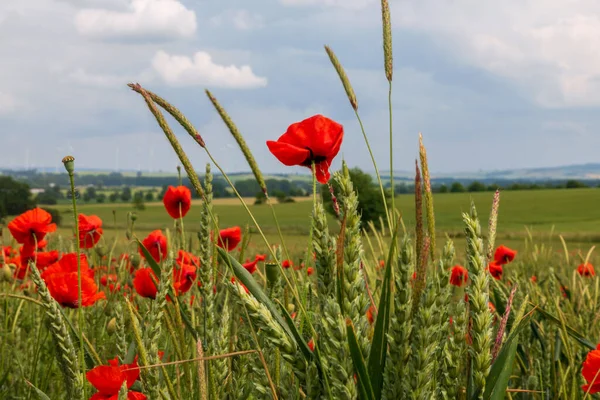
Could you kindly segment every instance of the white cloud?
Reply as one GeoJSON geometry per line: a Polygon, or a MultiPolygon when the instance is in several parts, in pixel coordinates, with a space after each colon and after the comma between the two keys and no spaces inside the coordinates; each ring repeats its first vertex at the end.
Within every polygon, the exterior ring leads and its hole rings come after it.
{"type": "Polygon", "coordinates": [[[239,67],[232,65],[227,66],[216,64],[208,53],[204,52],[197,52],[191,57],[179,55],[170,55],[163,51],[158,51],[154,57],[152,64],[153,68],[166,83],[176,86],[191,85],[207,85],[220,87],[246,89],[250,88],[263,87],[267,85],[267,79],[263,77],[259,77],[254,74],[250,66],[246,65],[239,67]]]}
{"type": "Polygon", "coordinates": [[[228,10],[215,16],[211,17],[209,21],[212,26],[233,26],[236,30],[247,31],[259,29],[264,27],[264,20],[262,15],[242,9],[238,10],[228,10]]]}
{"type": "Polygon", "coordinates": [[[17,107],[17,102],[15,98],[9,94],[7,93],[0,92],[0,115],[6,115],[11,113],[15,111],[17,107]]]}
{"type": "Polygon", "coordinates": [[[376,0],[280,0],[281,4],[289,6],[320,6],[333,7],[353,9],[361,9],[371,4],[377,4],[376,0]]]}
{"type": "Polygon", "coordinates": [[[532,0],[525,3],[519,0],[514,0],[476,5],[467,0],[424,0],[417,2],[395,2],[391,5],[393,22],[405,28],[428,33],[449,51],[468,63],[484,69],[513,81],[525,90],[539,105],[551,107],[600,106],[600,54],[597,50],[600,46],[600,3],[592,0],[532,0]]]}
{"type": "Polygon", "coordinates": [[[116,11],[105,9],[84,9],[78,12],[75,17],[75,25],[79,33],[87,36],[103,38],[116,37],[191,37],[196,31],[197,25],[195,12],[187,8],[177,0],[131,0],[127,11],[116,11]]]}

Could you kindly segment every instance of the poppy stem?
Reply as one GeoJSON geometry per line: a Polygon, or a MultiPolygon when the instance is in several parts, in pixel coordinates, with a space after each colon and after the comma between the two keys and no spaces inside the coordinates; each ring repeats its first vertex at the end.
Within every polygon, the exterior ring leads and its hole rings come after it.
{"type": "MultiPolygon", "coordinates": [[[[83,338],[83,328],[84,322],[82,306],[82,285],[81,266],[80,249],[79,226],[75,192],[74,173],[72,170],[68,170],[73,211],[73,215],[75,227],[75,235],[76,247],[75,251],[77,259],[78,287],[78,325],[80,338],[83,338]]],[[[85,376],[86,368],[85,362],[84,341],[80,339],[79,359],[81,366],[81,370],[82,376],[85,376]]],[[[86,398],[85,387],[84,385],[82,393],[84,399],[86,398]]]]}

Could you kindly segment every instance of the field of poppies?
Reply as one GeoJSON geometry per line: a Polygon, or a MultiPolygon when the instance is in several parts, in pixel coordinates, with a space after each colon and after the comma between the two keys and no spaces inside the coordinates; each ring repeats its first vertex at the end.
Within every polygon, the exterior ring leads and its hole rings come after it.
{"type": "MultiPolygon", "coordinates": [[[[212,168],[227,176],[196,129],[172,104],[136,83],[129,86],[144,101],[179,158],[202,202],[193,205],[188,187],[168,187],[161,210],[171,227],[138,234],[139,216],[130,215],[123,230],[127,245],[103,237],[111,221],[81,211],[75,195],[76,160],[69,155],[62,160],[71,180],[73,232],[58,232],[50,214],[38,207],[13,218],[0,233],[0,399],[355,399],[592,399],[600,389],[600,319],[598,315],[600,285],[593,264],[598,262],[592,246],[574,251],[562,237],[559,249],[527,237],[525,249],[517,251],[496,238],[502,219],[502,193],[490,194],[485,211],[468,202],[455,211],[460,218],[455,227],[466,239],[456,245],[450,237],[436,236],[436,214],[423,138],[416,152],[415,189],[410,219],[377,179],[387,209],[381,230],[362,226],[358,212],[358,198],[345,161],[340,171],[329,171],[344,139],[344,127],[330,118],[318,114],[288,126],[280,137],[266,143],[271,153],[285,166],[304,166],[313,172],[313,199],[305,224],[308,234],[305,249],[290,252],[263,176],[240,131],[211,92],[205,93],[237,142],[267,200],[265,205],[276,229],[268,237],[250,207],[240,198],[240,206],[255,233],[252,247],[242,224],[223,223],[229,216],[219,214],[212,200],[212,168]],[[206,153],[210,160],[202,182],[162,113],[169,113],[206,153]],[[316,183],[332,186],[336,217],[327,216],[316,183]],[[193,230],[188,227],[190,212],[197,212],[193,230]]],[[[393,75],[388,1],[382,0],[384,72],[391,86],[393,75]]],[[[359,106],[348,78],[332,49],[325,47],[361,127],[359,106]]],[[[364,129],[365,145],[377,170],[364,129]]],[[[393,129],[390,117],[390,149],[393,129]]]]}

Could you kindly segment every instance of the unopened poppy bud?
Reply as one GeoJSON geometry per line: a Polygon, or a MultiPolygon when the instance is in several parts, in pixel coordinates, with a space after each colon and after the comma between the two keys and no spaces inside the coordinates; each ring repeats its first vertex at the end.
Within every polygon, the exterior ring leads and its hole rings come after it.
{"type": "Polygon", "coordinates": [[[134,254],[130,256],[130,262],[132,266],[136,268],[140,265],[141,259],[140,255],[138,254],[134,254]]]}
{"type": "Polygon", "coordinates": [[[278,268],[276,263],[266,263],[265,265],[265,269],[268,282],[269,285],[272,285],[277,281],[279,272],[278,268]]]}
{"type": "Polygon", "coordinates": [[[116,319],[114,316],[108,323],[106,329],[108,335],[111,336],[116,332],[116,319]]]}
{"type": "Polygon", "coordinates": [[[136,221],[138,217],[137,218],[137,213],[133,212],[131,214],[130,212],[130,217],[131,221],[135,222],[136,221]]]}
{"type": "Polygon", "coordinates": [[[108,250],[106,246],[102,245],[99,245],[95,247],[95,251],[100,257],[104,257],[108,252],[108,250]]]}
{"type": "Polygon", "coordinates": [[[4,264],[2,268],[2,273],[0,276],[0,281],[5,280],[3,281],[10,282],[12,281],[12,271],[9,265],[8,264],[4,264]]]}
{"type": "Polygon", "coordinates": [[[73,156],[65,156],[62,160],[63,163],[65,168],[69,175],[72,175],[74,172],[74,160],[75,160],[73,156]]]}
{"type": "Polygon", "coordinates": [[[287,309],[288,313],[292,314],[295,310],[295,305],[291,303],[287,304],[287,309]]]}

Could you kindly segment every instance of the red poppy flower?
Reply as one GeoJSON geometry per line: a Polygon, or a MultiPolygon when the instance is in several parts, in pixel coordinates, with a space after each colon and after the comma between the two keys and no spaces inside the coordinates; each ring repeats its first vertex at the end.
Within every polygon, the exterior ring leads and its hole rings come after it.
{"type": "Polygon", "coordinates": [[[154,281],[158,282],[158,278],[151,268],[147,267],[148,268],[142,268],[136,271],[133,283],[135,289],[138,294],[143,297],[154,299],[156,298],[157,288],[154,281]]]}
{"type": "Polygon", "coordinates": [[[467,282],[468,278],[468,273],[466,269],[462,266],[458,265],[456,265],[451,269],[450,284],[451,284],[455,286],[460,287],[467,282]]]}
{"type": "Polygon", "coordinates": [[[183,250],[179,250],[178,252],[178,256],[176,260],[176,261],[179,265],[184,264],[190,264],[196,266],[200,266],[200,262],[199,257],[195,256],[191,253],[187,252],[183,250]]]}
{"type": "Polygon", "coordinates": [[[42,241],[46,234],[56,230],[56,224],[51,223],[52,217],[50,213],[40,208],[37,208],[27,211],[13,219],[8,225],[8,227],[12,235],[18,243],[34,248],[36,243],[42,241]]]}
{"type": "Polygon", "coordinates": [[[312,267],[308,267],[307,270],[307,275],[309,276],[313,274],[314,270],[312,267]]]}
{"type": "MultiPolygon", "coordinates": [[[[126,382],[128,390],[139,377],[140,372],[136,360],[131,364],[127,364],[119,366],[117,358],[109,361],[109,366],[98,366],[86,373],[86,379],[99,391],[90,398],[90,400],[110,399],[118,399],[118,394],[122,385],[126,382]]],[[[146,396],[138,392],[128,392],[128,400],[145,400],[146,396]]]]}
{"type": "MultiPolygon", "coordinates": [[[[60,272],[49,275],[45,280],[46,284],[51,295],[62,307],[79,308],[78,279],[78,272],[60,272]]],[[[81,275],[81,305],[85,307],[93,305],[98,300],[105,299],[104,292],[98,292],[98,288],[94,280],[87,275],[81,275]]]]}
{"type": "Polygon", "coordinates": [[[180,268],[173,268],[173,278],[175,293],[178,296],[189,291],[193,283],[196,278],[196,268],[194,265],[186,264],[180,264],[180,268]]]}
{"type": "Polygon", "coordinates": [[[33,252],[31,247],[26,246],[22,246],[20,250],[21,251],[20,258],[18,263],[13,261],[17,267],[15,271],[15,277],[21,280],[25,278],[29,270],[29,262],[34,262],[39,271],[43,273],[45,269],[59,260],[60,255],[58,251],[54,250],[47,252],[33,252]]]}
{"type": "Polygon", "coordinates": [[[581,386],[583,390],[592,394],[600,392],[600,374],[598,373],[600,370],[600,343],[595,350],[590,351],[587,355],[585,360],[582,366],[582,374],[584,378],[588,384],[581,386]]]}
{"type": "Polygon", "coordinates": [[[385,266],[385,260],[379,260],[379,268],[383,269],[385,266]]]}
{"type": "Polygon", "coordinates": [[[310,350],[313,351],[314,351],[314,340],[311,338],[307,344],[310,350]]]}
{"type": "Polygon", "coordinates": [[[282,268],[287,269],[291,267],[293,267],[293,262],[290,260],[284,260],[282,263],[282,268]]]}
{"type": "Polygon", "coordinates": [[[167,212],[172,218],[176,219],[185,217],[191,206],[191,194],[190,189],[184,186],[176,186],[178,187],[169,186],[163,198],[163,203],[167,212]]]}
{"type": "Polygon", "coordinates": [[[506,264],[513,261],[517,253],[516,251],[509,248],[505,246],[501,245],[496,250],[494,256],[494,261],[499,264],[502,265],[506,264]]]}
{"type": "Polygon", "coordinates": [[[233,250],[240,243],[241,239],[241,229],[238,225],[230,228],[224,229],[219,232],[219,237],[217,245],[222,248],[226,249],[229,251],[233,250]]]}
{"type": "Polygon", "coordinates": [[[110,283],[114,283],[117,282],[117,278],[118,279],[116,274],[106,274],[100,277],[100,283],[102,286],[106,286],[110,284],[110,283]]]}
{"type": "Polygon", "coordinates": [[[536,277],[535,275],[530,278],[530,279],[532,283],[537,283],[537,275],[536,277]]]}
{"type": "Polygon", "coordinates": [[[87,216],[83,214],[79,214],[78,218],[79,226],[79,239],[81,248],[92,248],[100,239],[103,233],[102,226],[102,220],[98,216],[94,215],[87,216]]]}
{"type": "Polygon", "coordinates": [[[491,262],[488,267],[488,269],[490,273],[495,279],[499,280],[502,278],[503,272],[503,266],[496,262],[491,262]]]}
{"type": "Polygon", "coordinates": [[[491,313],[495,313],[496,312],[496,308],[492,302],[488,302],[488,306],[491,313]]]}
{"type": "MultiPolygon", "coordinates": [[[[161,230],[155,230],[150,233],[142,242],[142,243],[152,256],[155,261],[159,262],[167,257],[167,240],[161,230]]],[[[140,247],[139,251],[142,256],[144,256],[144,254],[141,247],[140,247]]]]}
{"type": "Polygon", "coordinates": [[[257,266],[258,260],[255,259],[255,260],[251,262],[248,259],[243,265],[243,266],[248,272],[252,274],[257,270],[257,266]]]}
{"type": "Polygon", "coordinates": [[[577,268],[577,272],[578,272],[580,276],[589,277],[591,277],[595,276],[595,272],[594,268],[592,264],[588,262],[588,263],[583,264],[583,263],[578,266],[577,268]]]}
{"type": "Polygon", "coordinates": [[[258,254],[255,256],[255,260],[258,261],[265,261],[266,259],[266,254],[258,254]]]}
{"type": "Polygon", "coordinates": [[[332,120],[321,115],[316,115],[302,121],[290,125],[285,133],[276,141],[267,141],[267,145],[272,154],[287,167],[297,165],[312,168],[312,163],[315,162],[316,178],[322,184],[327,183],[330,177],[329,168],[332,161],[338,153],[343,139],[343,126],[332,120]]]}
{"type": "MultiPolygon", "coordinates": [[[[41,276],[44,280],[51,275],[58,273],[63,273],[78,272],[77,258],[77,254],[73,253],[69,253],[63,255],[58,262],[54,263],[48,267],[42,272],[41,276]]],[[[86,276],[92,279],[94,278],[94,271],[90,269],[88,263],[86,254],[80,254],[80,265],[82,276],[86,276]]]]}

